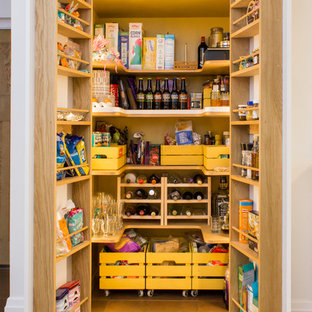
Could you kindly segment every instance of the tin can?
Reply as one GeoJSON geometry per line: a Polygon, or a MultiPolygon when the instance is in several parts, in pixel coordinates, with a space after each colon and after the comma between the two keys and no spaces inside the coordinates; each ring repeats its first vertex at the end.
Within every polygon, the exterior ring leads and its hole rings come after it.
{"type": "Polygon", "coordinates": [[[109,132],[106,132],[102,133],[102,146],[105,147],[110,147],[111,137],[111,136],[109,132]]]}
{"type": "Polygon", "coordinates": [[[102,133],[100,132],[93,132],[92,135],[92,146],[95,147],[101,147],[102,145],[102,133]]]}

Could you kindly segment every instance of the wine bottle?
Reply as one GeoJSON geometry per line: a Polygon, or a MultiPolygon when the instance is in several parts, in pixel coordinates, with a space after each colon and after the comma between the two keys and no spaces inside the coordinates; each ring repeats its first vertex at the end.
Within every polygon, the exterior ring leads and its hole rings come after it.
{"type": "Polygon", "coordinates": [[[155,216],[159,215],[159,210],[153,207],[151,208],[150,209],[150,214],[151,216],[155,216]]]}
{"type": "Polygon", "coordinates": [[[181,208],[177,207],[172,207],[170,210],[170,214],[173,216],[180,215],[181,213],[181,208]]]}
{"type": "Polygon", "coordinates": [[[141,175],[136,178],[136,182],[139,184],[142,184],[147,183],[147,179],[145,175],[141,175]]]}
{"type": "Polygon", "coordinates": [[[164,83],[164,90],[162,96],[163,109],[170,109],[171,107],[171,95],[169,91],[168,78],[165,78],[164,83]]]}
{"type": "Polygon", "coordinates": [[[150,213],[150,206],[148,205],[138,205],[136,208],[136,214],[142,216],[151,214],[150,213]]]}
{"type": "Polygon", "coordinates": [[[139,78],[139,84],[138,91],[136,96],[137,106],[138,109],[142,109],[143,111],[145,104],[145,96],[143,88],[143,78],[139,78]]]}
{"type": "Polygon", "coordinates": [[[153,110],[153,105],[154,95],[152,89],[152,80],[153,79],[149,78],[147,80],[147,88],[145,92],[145,102],[146,100],[145,109],[151,110],[152,108],[153,110]]]}
{"type": "Polygon", "coordinates": [[[186,89],[185,80],[185,78],[181,78],[181,89],[179,95],[179,108],[182,109],[187,109],[188,97],[186,89]]]}
{"type": "Polygon", "coordinates": [[[150,189],[148,192],[148,198],[151,199],[157,199],[158,195],[157,191],[155,190],[157,189],[150,189]]]}
{"type": "Polygon", "coordinates": [[[190,208],[186,207],[185,206],[182,210],[182,215],[191,216],[192,214],[192,212],[190,208]]]}
{"type": "Polygon", "coordinates": [[[171,199],[176,201],[181,199],[182,197],[181,198],[181,193],[177,190],[172,190],[169,195],[169,196],[171,199]]]}
{"type": "Polygon", "coordinates": [[[129,217],[129,216],[134,215],[135,215],[136,211],[134,207],[132,206],[127,206],[125,209],[125,215],[129,217]]]}
{"type": "Polygon", "coordinates": [[[160,89],[160,79],[158,78],[156,78],[156,88],[154,94],[154,106],[153,108],[158,110],[161,109],[162,103],[162,93],[160,89]]]}
{"type": "Polygon", "coordinates": [[[127,183],[135,183],[137,178],[135,174],[131,173],[127,173],[124,178],[124,181],[127,183]]]}
{"type": "Polygon", "coordinates": [[[194,199],[199,200],[203,200],[204,198],[204,196],[202,192],[198,191],[194,193],[194,199]]]}
{"type": "Polygon", "coordinates": [[[200,69],[204,66],[205,58],[205,53],[208,47],[206,43],[205,42],[205,38],[203,35],[201,38],[201,43],[198,47],[198,68],[200,69]]]}
{"type": "Polygon", "coordinates": [[[198,174],[194,176],[194,183],[196,183],[200,185],[202,185],[204,182],[204,177],[202,175],[198,174]]]}
{"type": "Polygon", "coordinates": [[[181,179],[178,175],[171,175],[170,177],[169,175],[168,182],[168,183],[172,184],[176,184],[181,183],[182,180],[181,179]]]}
{"type": "Polygon", "coordinates": [[[149,183],[154,184],[160,183],[161,180],[160,177],[156,176],[158,175],[153,174],[149,177],[148,181],[149,183]]]}
{"type": "Polygon", "coordinates": [[[135,193],[136,198],[139,199],[147,199],[148,197],[148,196],[147,192],[143,189],[137,189],[135,193]]]}
{"type": "Polygon", "coordinates": [[[193,198],[193,194],[191,192],[187,191],[183,193],[183,199],[188,200],[194,199],[193,198]]]}
{"type": "Polygon", "coordinates": [[[125,199],[130,199],[134,198],[134,193],[131,191],[127,191],[125,197],[127,198],[125,199]]]}
{"type": "Polygon", "coordinates": [[[174,109],[179,109],[179,92],[177,90],[177,78],[174,78],[173,81],[173,86],[171,94],[171,108],[174,109]]]}

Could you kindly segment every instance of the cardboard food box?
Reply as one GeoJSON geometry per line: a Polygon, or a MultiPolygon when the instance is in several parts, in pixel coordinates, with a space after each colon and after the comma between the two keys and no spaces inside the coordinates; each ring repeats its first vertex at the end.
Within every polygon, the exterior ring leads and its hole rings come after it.
{"type": "Polygon", "coordinates": [[[105,26],[106,33],[105,36],[106,40],[108,40],[109,44],[109,48],[111,48],[117,55],[118,51],[118,43],[119,27],[118,23],[106,23],[105,26]]]}
{"type": "Polygon", "coordinates": [[[164,70],[165,68],[165,35],[161,34],[157,34],[156,39],[157,43],[156,44],[156,69],[159,70],[164,70]]]}
{"type": "Polygon", "coordinates": [[[136,70],[141,70],[142,68],[142,43],[143,31],[143,27],[142,23],[129,23],[129,69],[136,70]]]}
{"type": "Polygon", "coordinates": [[[144,38],[143,39],[143,69],[148,70],[155,70],[156,68],[156,37],[146,37],[144,38]]]}
{"type": "Polygon", "coordinates": [[[128,69],[129,67],[129,33],[127,32],[120,32],[119,35],[119,51],[120,59],[123,65],[128,69]]]}
{"type": "Polygon", "coordinates": [[[170,70],[174,69],[175,51],[175,35],[173,34],[166,34],[165,37],[165,70],[170,70]]]}

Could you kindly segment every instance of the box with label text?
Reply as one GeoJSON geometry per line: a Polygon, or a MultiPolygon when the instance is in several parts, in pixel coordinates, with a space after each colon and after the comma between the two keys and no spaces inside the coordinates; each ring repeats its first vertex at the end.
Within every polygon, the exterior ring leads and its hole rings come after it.
{"type": "Polygon", "coordinates": [[[165,70],[170,70],[174,69],[175,51],[175,35],[173,34],[166,34],[165,37],[165,70]]]}
{"type": "Polygon", "coordinates": [[[157,43],[156,44],[156,69],[159,70],[164,70],[165,68],[165,35],[161,34],[157,34],[156,39],[157,43]]]}
{"type": "Polygon", "coordinates": [[[129,68],[133,70],[141,70],[142,68],[142,43],[143,31],[143,27],[142,23],[129,23],[129,68]]]}
{"type": "Polygon", "coordinates": [[[146,37],[144,38],[143,39],[143,62],[142,60],[143,65],[143,69],[148,70],[155,70],[156,68],[156,38],[154,37],[146,37]]]}
{"type": "Polygon", "coordinates": [[[117,54],[118,52],[118,43],[119,27],[118,23],[106,23],[105,26],[106,33],[105,37],[107,41],[108,39],[109,44],[109,48],[115,53],[117,54]]]}
{"type": "Polygon", "coordinates": [[[119,57],[123,65],[128,69],[129,67],[129,33],[127,32],[120,32],[119,35],[119,57]]]}

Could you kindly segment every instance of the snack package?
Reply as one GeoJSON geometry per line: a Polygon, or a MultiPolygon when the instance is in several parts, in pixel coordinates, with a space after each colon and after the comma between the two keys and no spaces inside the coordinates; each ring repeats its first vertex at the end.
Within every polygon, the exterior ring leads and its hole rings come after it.
{"type": "Polygon", "coordinates": [[[192,121],[187,121],[179,120],[176,122],[175,129],[175,130],[177,145],[191,145],[194,143],[193,142],[192,121]]]}
{"type": "Polygon", "coordinates": [[[123,235],[119,242],[115,243],[104,244],[112,251],[115,252],[137,252],[141,251],[141,247],[128,236],[127,235],[123,235]]]}
{"type": "Polygon", "coordinates": [[[143,38],[143,59],[142,61],[143,65],[143,69],[148,70],[155,70],[156,68],[156,37],[147,37],[143,38]]]}
{"type": "MultiPolygon", "coordinates": [[[[70,164],[73,166],[75,166],[83,164],[87,164],[85,145],[84,138],[79,136],[68,134],[67,134],[65,138],[65,147],[66,155],[69,160],[70,164]]],[[[89,173],[89,169],[88,165],[83,167],[77,168],[74,169],[77,176],[87,175],[89,173]]]]}
{"type": "MultiPolygon", "coordinates": [[[[66,157],[65,146],[64,136],[65,136],[63,132],[59,133],[57,133],[57,168],[63,168],[65,164],[66,157]]],[[[58,171],[57,174],[57,180],[60,180],[65,177],[65,171],[58,171]]]]}
{"type": "MultiPolygon", "coordinates": [[[[70,40],[67,40],[69,41],[65,43],[64,48],[64,53],[69,56],[79,59],[81,59],[81,49],[80,45],[70,40]]],[[[70,59],[67,59],[68,64],[69,68],[72,68],[78,70],[80,66],[81,63],[79,61],[75,61],[70,59]]]]}
{"type": "MultiPolygon", "coordinates": [[[[69,234],[73,233],[83,228],[83,209],[79,208],[73,208],[65,217],[67,223],[69,234]]],[[[82,233],[78,233],[72,236],[71,235],[71,240],[72,246],[75,246],[84,241],[84,234],[82,233]]]]}
{"type": "Polygon", "coordinates": [[[158,166],[160,165],[160,145],[155,145],[151,144],[150,146],[149,144],[149,165],[158,166]]]}

